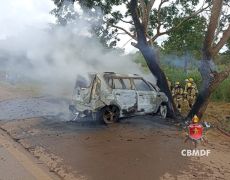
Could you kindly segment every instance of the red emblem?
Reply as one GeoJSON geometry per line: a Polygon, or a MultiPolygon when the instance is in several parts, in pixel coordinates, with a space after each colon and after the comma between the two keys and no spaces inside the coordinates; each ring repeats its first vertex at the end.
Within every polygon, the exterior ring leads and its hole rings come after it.
{"type": "Polygon", "coordinates": [[[201,138],[202,138],[203,132],[203,126],[200,124],[191,124],[188,126],[189,130],[189,136],[191,139],[198,140],[201,138]]]}

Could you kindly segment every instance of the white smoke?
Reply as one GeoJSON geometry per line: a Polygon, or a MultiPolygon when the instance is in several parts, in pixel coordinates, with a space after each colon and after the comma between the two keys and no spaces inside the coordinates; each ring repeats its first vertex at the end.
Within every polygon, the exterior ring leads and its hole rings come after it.
{"type": "MultiPolygon", "coordinates": [[[[10,27],[10,33],[7,33],[7,29],[1,32],[0,37],[4,37],[0,42],[0,62],[2,66],[6,70],[11,74],[19,74],[33,81],[42,84],[43,88],[51,92],[60,92],[65,89],[72,89],[77,75],[85,75],[89,72],[95,72],[112,71],[122,73],[134,73],[141,74],[139,66],[132,62],[128,55],[125,56],[117,50],[110,50],[106,49],[99,43],[98,39],[92,36],[90,32],[91,23],[82,19],[78,19],[72,23],[65,26],[51,26],[47,20],[43,22],[39,19],[36,25],[35,17],[31,16],[26,17],[32,19],[31,22],[28,18],[24,25],[20,15],[20,20],[17,19],[17,13],[11,20],[11,22],[2,19],[0,20],[1,24],[7,23],[7,27],[10,27]],[[21,28],[16,28],[12,29],[19,20],[21,28]]],[[[43,0],[43,3],[48,3],[44,0],[43,0]]],[[[22,8],[22,12],[24,13],[24,9],[22,8]]]]}

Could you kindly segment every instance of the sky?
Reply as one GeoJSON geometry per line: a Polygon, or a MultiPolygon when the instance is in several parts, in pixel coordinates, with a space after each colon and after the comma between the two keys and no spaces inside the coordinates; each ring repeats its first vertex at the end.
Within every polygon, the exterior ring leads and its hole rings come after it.
{"type": "Polygon", "coordinates": [[[9,36],[13,36],[23,31],[29,27],[36,28],[44,28],[48,26],[48,24],[54,22],[54,17],[49,13],[54,7],[54,6],[51,0],[0,0],[0,22],[1,26],[0,31],[0,39],[2,39],[9,36]]]}
{"type": "MultiPolygon", "coordinates": [[[[48,27],[50,23],[54,23],[56,21],[55,20],[54,16],[50,14],[50,11],[55,7],[52,1],[50,0],[6,0],[0,0],[1,5],[0,8],[0,22],[1,26],[0,31],[0,39],[3,39],[10,36],[15,36],[21,33],[27,29],[31,29],[44,28],[48,27]]],[[[131,44],[130,37],[126,35],[121,35],[120,37],[121,41],[119,42],[118,43],[118,47],[125,48],[126,53],[133,52],[137,51],[136,50],[131,44]]],[[[123,7],[118,7],[121,8],[123,7]]]]}
{"type": "MultiPolygon", "coordinates": [[[[50,23],[55,23],[55,17],[49,13],[55,7],[52,1],[50,0],[0,0],[1,5],[0,8],[0,22],[1,26],[0,31],[0,39],[7,38],[5,37],[18,35],[26,29],[31,29],[44,28],[48,27],[50,23]]],[[[125,53],[134,52],[137,50],[131,45],[132,39],[127,35],[120,35],[121,41],[118,42],[118,47],[125,48],[125,53]]],[[[162,36],[157,39],[159,44],[167,38],[167,36],[162,36]]],[[[121,11],[125,12],[125,7],[120,6],[116,8],[121,11]]],[[[124,24],[120,24],[127,29],[129,29],[128,25],[123,23],[124,24]]],[[[157,2],[156,5],[157,7],[157,2]]]]}

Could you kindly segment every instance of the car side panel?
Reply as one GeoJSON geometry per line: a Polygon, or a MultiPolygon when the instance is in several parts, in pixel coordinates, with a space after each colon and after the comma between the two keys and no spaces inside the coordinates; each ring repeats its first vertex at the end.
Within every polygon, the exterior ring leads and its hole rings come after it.
{"type": "Polygon", "coordinates": [[[141,112],[149,113],[154,112],[154,111],[156,107],[156,93],[153,91],[137,91],[137,97],[138,111],[141,112]]]}
{"type": "Polygon", "coordinates": [[[120,107],[122,114],[126,114],[133,113],[137,111],[137,97],[136,92],[135,90],[119,89],[113,89],[112,93],[115,98],[116,102],[120,107]]]}

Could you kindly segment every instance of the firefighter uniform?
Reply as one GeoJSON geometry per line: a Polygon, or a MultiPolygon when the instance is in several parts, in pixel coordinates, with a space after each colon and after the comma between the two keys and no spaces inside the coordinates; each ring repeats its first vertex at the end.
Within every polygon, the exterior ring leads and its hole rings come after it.
{"type": "Polygon", "coordinates": [[[187,97],[187,101],[190,108],[192,107],[196,99],[196,97],[197,89],[190,83],[188,83],[187,92],[186,93],[187,97]]]}
{"type": "Polygon", "coordinates": [[[188,87],[189,79],[185,79],[184,93],[184,101],[187,101],[187,91],[188,87]]]}
{"type": "Polygon", "coordinates": [[[177,109],[181,112],[181,107],[183,99],[183,88],[181,87],[179,82],[177,82],[176,81],[175,86],[172,90],[173,99],[176,105],[177,109]]]}
{"type": "Polygon", "coordinates": [[[197,95],[198,93],[198,91],[197,86],[193,79],[194,78],[189,78],[189,81],[192,85],[196,92],[197,95]]]}

